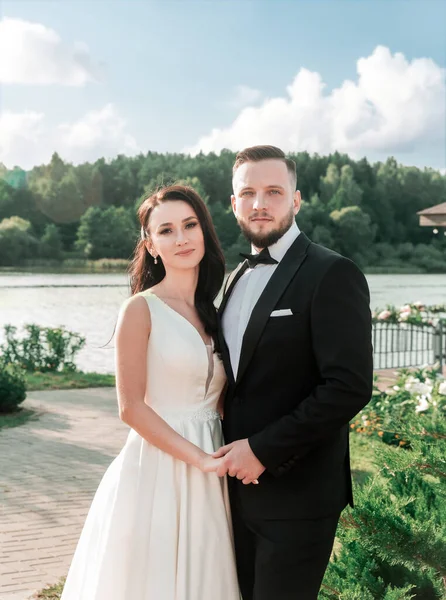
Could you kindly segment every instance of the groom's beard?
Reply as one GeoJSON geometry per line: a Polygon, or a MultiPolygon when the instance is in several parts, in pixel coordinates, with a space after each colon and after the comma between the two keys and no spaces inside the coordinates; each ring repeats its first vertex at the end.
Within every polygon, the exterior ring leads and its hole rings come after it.
{"type": "Polygon", "coordinates": [[[263,249],[276,243],[290,228],[294,220],[294,211],[290,210],[289,214],[285,216],[279,224],[278,227],[265,234],[257,234],[251,231],[248,224],[244,220],[239,220],[238,223],[242,232],[249,242],[257,248],[263,249]]]}

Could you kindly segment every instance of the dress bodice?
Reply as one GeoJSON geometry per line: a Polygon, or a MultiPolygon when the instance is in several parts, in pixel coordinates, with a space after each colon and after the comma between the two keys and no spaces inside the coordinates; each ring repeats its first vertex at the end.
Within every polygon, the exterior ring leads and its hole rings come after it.
{"type": "Polygon", "coordinates": [[[153,293],[148,290],[140,293],[147,301],[151,315],[151,331],[148,343],[147,366],[147,380],[145,402],[161,415],[205,419],[208,413],[211,419],[214,416],[218,401],[226,381],[224,367],[218,355],[207,347],[196,328],[184,317],[153,293]]]}

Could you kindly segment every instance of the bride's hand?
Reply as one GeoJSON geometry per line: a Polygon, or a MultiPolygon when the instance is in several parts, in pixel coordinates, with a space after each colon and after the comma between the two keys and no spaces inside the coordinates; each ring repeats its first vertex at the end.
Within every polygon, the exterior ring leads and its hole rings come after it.
{"type": "MultiPolygon", "coordinates": [[[[218,458],[214,458],[212,455],[206,454],[201,458],[199,465],[200,470],[205,473],[214,472],[219,469],[219,476],[222,477],[227,474],[227,470],[221,469],[220,468],[222,465],[225,457],[218,458]]],[[[246,477],[243,481],[244,485],[251,484],[257,484],[260,482],[256,479],[250,480],[246,477]]]]}
{"type": "Polygon", "coordinates": [[[214,472],[222,465],[223,458],[215,458],[209,454],[205,454],[200,461],[199,466],[200,470],[205,473],[214,472]]]}

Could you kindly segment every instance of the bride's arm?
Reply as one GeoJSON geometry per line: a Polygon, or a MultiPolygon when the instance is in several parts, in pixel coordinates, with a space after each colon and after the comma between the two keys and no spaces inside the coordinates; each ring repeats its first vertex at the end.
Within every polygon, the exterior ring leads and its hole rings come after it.
{"type": "Polygon", "coordinates": [[[219,398],[217,405],[217,411],[220,415],[220,418],[223,419],[224,415],[224,402],[227,389],[227,382],[226,382],[222,391],[219,398]]]}
{"type": "Polygon", "coordinates": [[[218,466],[218,462],[197,446],[187,440],[173,429],[152,409],[144,401],[147,377],[147,349],[151,326],[150,310],[145,299],[140,296],[135,296],[123,305],[119,315],[116,332],[116,382],[120,419],[127,424],[149,443],[178,459],[194,466],[204,471],[214,471],[218,466]]]}

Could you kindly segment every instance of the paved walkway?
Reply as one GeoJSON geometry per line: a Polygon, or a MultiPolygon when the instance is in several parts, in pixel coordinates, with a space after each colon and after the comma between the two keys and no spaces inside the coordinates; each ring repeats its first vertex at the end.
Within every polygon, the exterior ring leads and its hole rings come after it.
{"type": "Polygon", "coordinates": [[[45,392],[30,392],[23,406],[39,411],[40,418],[15,428],[0,430],[0,600],[26,600],[34,591],[55,583],[66,574],[93,495],[106,468],[122,447],[127,435],[128,428],[120,422],[117,416],[116,393],[112,388],[45,392]]]}

